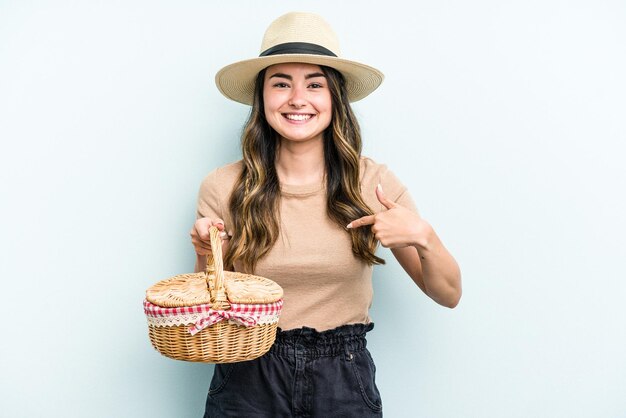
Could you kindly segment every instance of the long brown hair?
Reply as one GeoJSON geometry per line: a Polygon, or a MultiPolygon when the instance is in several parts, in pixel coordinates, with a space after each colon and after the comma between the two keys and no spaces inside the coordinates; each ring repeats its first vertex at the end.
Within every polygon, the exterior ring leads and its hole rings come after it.
{"type": "MultiPolygon", "coordinates": [[[[233,234],[225,260],[225,265],[231,265],[236,261],[242,262],[245,271],[253,272],[258,261],[268,253],[279,237],[279,219],[280,185],[275,166],[279,137],[266,120],[264,112],[263,90],[265,69],[257,75],[252,108],[242,134],[243,170],[234,187],[229,204],[229,208],[233,223],[233,234]]],[[[327,214],[335,223],[343,228],[351,221],[373,213],[362,198],[360,184],[360,160],[362,146],[360,128],[348,100],[344,79],[341,73],[330,67],[320,66],[327,79],[332,101],[332,121],[324,133],[324,150],[327,203],[327,214]]],[[[384,264],[384,260],[375,255],[377,241],[369,227],[347,230],[352,239],[352,251],[356,256],[369,264],[384,264]]]]}

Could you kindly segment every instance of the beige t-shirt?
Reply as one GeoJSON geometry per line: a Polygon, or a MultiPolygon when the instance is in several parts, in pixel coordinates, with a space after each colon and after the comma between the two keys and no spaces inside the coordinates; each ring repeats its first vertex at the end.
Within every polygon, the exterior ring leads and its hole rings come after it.
{"type": "MultiPolygon", "coordinates": [[[[334,224],[326,214],[325,184],[298,186],[281,184],[280,225],[280,235],[274,246],[267,255],[259,261],[254,274],[272,279],[284,288],[284,305],[279,325],[284,330],[307,326],[321,331],[347,324],[371,322],[368,313],[373,298],[372,277],[372,267],[353,255],[350,236],[346,229],[334,224]]],[[[214,170],[202,182],[198,198],[197,217],[222,218],[228,231],[237,234],[230,229],[232,221],[227,207],[233,187],[241,171],[242,163],[239,161],[214,170]]],[[[375,189],[380,182],[387,197],[404,207],[416,210],[408,191],[385,165],[378,164],[364,156],[361,160],[361,184],[364,201],[376,213],[386,209],[376,198],[375,189]]],[[[235,263],[235,270],[240,270],[241,266],[235,263]]]]}

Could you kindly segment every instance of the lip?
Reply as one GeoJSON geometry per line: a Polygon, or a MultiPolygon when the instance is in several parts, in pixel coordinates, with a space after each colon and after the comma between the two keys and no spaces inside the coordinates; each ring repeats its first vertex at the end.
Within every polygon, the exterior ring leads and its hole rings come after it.
{"type": "Polygon", "coordinates": [[[314,114],[308,113],[304,113],[290,112],[288,113],[283,113],[281,114],[284,119],[285,120],[290,123],[295,124],[304,124],[312,120],[316,115],[314,114]],[[287,115],[302,116],[310,116],[307,118],[305,118],[301,120],[293,119],[288,118],[287,115]]]}

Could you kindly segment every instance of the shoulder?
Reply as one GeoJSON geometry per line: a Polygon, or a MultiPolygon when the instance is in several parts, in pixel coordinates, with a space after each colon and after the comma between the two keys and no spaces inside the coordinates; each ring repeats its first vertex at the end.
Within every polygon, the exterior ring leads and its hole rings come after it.
{"type": "Polygon", "coordinates": [[[378,163],[371,158],[364,156],[362,156],[360,160],[360,170],[361,184],[363,188],[367,188],[370,186],[373,188],[383,181],[388,176],[390,172],[387,165],[378,163]]]}
{"type": "Polygon", "coordinates": [[[242,172],[243,162],[240,160],[217,168],[210,172],[203,180],[201,184],[201,192],[210,190],[214,190],[222,192],[230,192],[242,172]]]}
{"type": "Polygon", "coordinates": [[[378,163],[368,157],[361,157],[360,166],[361,174],[361,190],[363,198],[370,208],[374,209],[380,207],[375,191],[376,187],[380,184],[386,196],[393,201],[407,207],[415,210],[415,205],[406,187],[386,165],[378,163]]]}
{"type": "Polygon", "coordinates": [[[242,162],[238,161],[215,169],[208,174],[203,180],[200,187],[197,204],[197,217],[222,218],[227,224],[230,224],[229,213],[227,209],[231,194],[235,184],[242,170],[242,162]]]}

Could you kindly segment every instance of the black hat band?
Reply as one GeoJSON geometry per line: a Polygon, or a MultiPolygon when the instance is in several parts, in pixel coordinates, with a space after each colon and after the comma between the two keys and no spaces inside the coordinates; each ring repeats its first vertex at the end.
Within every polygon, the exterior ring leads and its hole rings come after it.
{"type": "Polygon", "coordinates": [[[288,43],[278,44],[264,51],[259,55],[260,57],[276,55],[293,54],[305,54],[329,56],[338,57],[333,52],[319,45],[310,43],[300,42],[290,42],[288,43]]]}

